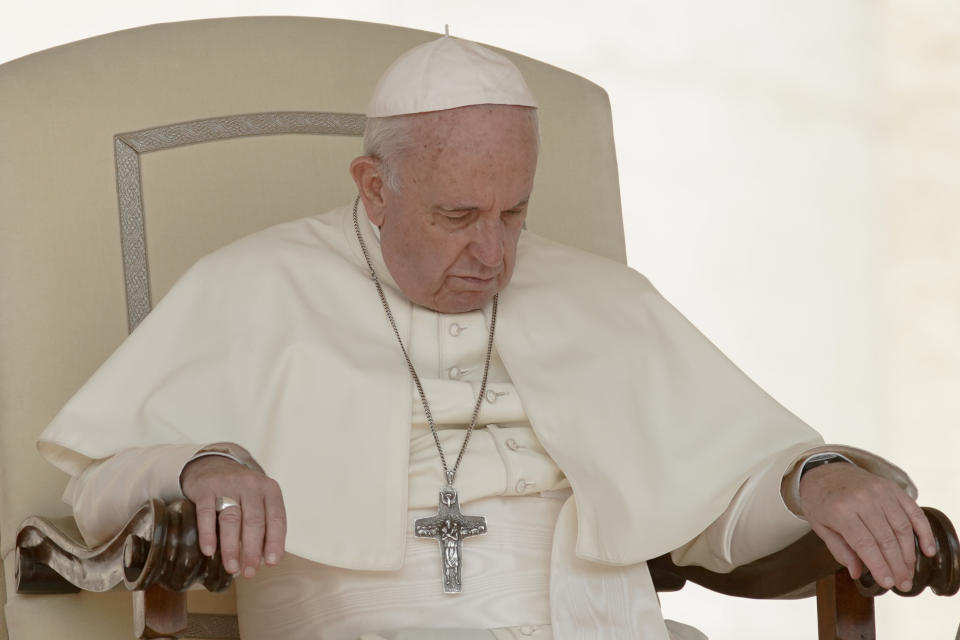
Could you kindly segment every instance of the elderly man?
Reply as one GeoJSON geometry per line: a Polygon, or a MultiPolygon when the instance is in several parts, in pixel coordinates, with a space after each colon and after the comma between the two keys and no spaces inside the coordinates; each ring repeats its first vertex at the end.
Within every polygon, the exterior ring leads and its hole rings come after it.
{"type": "Polygon", "coordinates": [[[74,476],[65,494],[88,541],[103,539],[146,498],[186,496],[196,502],[201,550],[211,556],[219,546],[226,569],[243,576],[238,593],[242,634],[250,638],[507,638],[515,636],[625,638],[699,637],[694,630],[663,621],[644,560],[672,550],[676,559],[722,570],[767,554],[814,528],[855,577],[866,566],[883,585],[908,587],[914,560],[914,531],[925,553],[932,553],[932,535],[905,476],[890,464],[857,449],[822,446],[818,436],[749,381],[632,270],[523,232],[539,151],[535,100],[511,62],[473,43],[444,38],[404,53],[380,80],[368,110],[365,153],[349,166],[360,195],[350,206],[254,234],[199,261],[57,417],[39,441],[43,455],[74,476]]]}

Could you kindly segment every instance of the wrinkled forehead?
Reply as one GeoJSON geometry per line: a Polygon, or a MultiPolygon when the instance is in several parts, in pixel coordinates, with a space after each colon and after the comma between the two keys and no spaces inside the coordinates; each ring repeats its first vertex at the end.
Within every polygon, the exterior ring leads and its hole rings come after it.
{"type": "Polygon", "coordinates": [[[416,188],[416,193],[428,198],[444,197],[477,206],[511,206],[529,199],[537,166],[537,139],[534,126],[527,111],[518,108],[481,106],[465,108],[459,113],[430,114],[419,122],[415,143],[407,156],[401,159],[401,179],[405,184],[416,188]]]}

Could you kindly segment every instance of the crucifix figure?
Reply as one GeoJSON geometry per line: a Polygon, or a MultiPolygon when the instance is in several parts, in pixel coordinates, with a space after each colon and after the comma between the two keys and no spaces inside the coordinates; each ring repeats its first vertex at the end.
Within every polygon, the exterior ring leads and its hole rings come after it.
{"type": "Polygon", "coordinates": [[[442,564],[443,593],[460,593],[462,589],[461,574],[462,558],[462,543],[464,538],[487,533],[485,516],[464,516],[460,511],[457,493],[451,485],[440,490],[438,515],[415,520],[415,536],[420,537],[437,539],[440,545],[442,564]]]}

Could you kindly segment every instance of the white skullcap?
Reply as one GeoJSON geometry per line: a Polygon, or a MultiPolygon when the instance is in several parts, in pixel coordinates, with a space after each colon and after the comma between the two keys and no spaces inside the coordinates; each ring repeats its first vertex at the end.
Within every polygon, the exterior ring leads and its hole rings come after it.
{"type": "Polygon", "coordinates": [[[447,36],[421,45],[402,54],[385,72],[377,84],[367,108],[366,117],[383,117],[436,111],[481,104],[498,104],[537,107],[536,101],[516,66],[505,57],[470,41],[447,36]]]}

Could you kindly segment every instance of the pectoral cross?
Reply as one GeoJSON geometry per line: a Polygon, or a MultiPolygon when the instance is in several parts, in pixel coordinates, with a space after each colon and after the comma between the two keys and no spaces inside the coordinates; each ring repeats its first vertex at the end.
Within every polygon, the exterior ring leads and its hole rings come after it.
{"type": "Polygon", "coordinates": [[[461,572],[462,560],[462,544],[464,538],[487,533],[485,516],[465,516],[461,513],[456,490],[451,485],[440,490],[438,511],[437,515],[415,520],[415,536],[436,539],[440,545],[442,568],[443,592],[447,594],[462,592],[461,572]]]}

